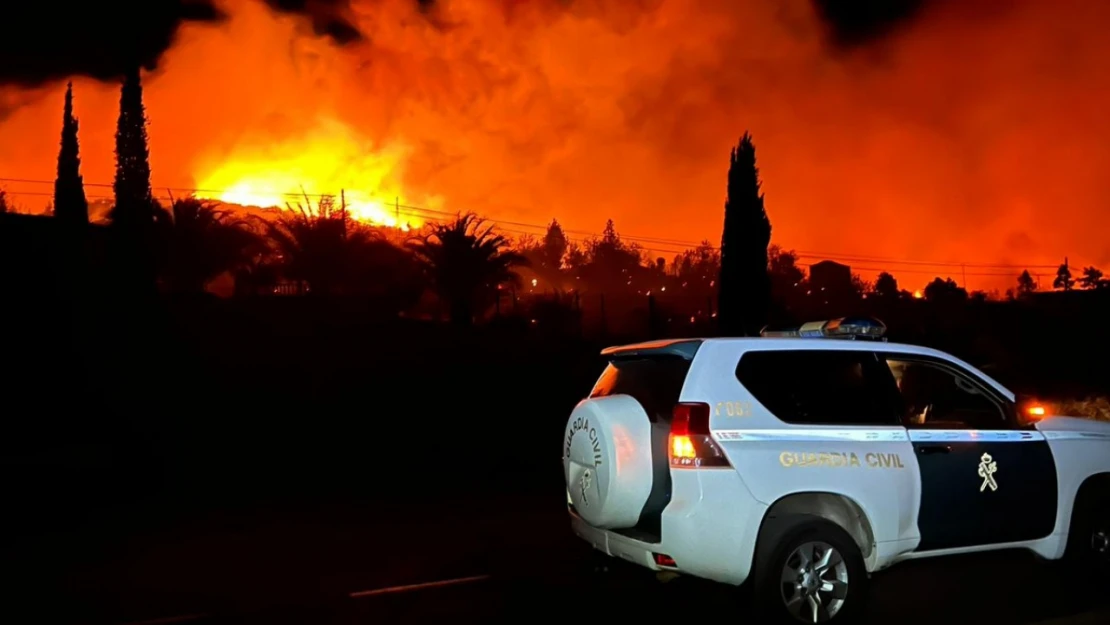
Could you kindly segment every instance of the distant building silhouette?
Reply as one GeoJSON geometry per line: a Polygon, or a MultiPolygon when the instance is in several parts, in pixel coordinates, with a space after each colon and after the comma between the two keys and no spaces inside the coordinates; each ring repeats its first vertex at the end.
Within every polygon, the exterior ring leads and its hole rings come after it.
{"type": "Polygon", "coordinates": [[[811,265],[810,272],[808,295],[813,303],[826,307],[821,314],[848,314],[856,299],[856,294],[853,287],[851,270],[849,266],[826,260],[811,265]]]}
{"type": "Polygon", "coordinates": [[[810,282],[811,290],[816,291],[823,290],[827,292],[837,293],[850,290],[852,286],[852,278],[850,266],[825,259],[810,266],[810,282]]]}

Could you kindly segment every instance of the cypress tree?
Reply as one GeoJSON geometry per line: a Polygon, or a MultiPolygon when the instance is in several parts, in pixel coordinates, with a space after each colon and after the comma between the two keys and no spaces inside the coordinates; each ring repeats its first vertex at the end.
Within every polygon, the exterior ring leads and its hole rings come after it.
{"type": "Polygon", "coordinates": [[[57,163],[57,172],[54,188],[53,212],[57,218],[72,223],[88,223],[88,206],[83,187],[83,182],[80,170],[78,131],[78,120],[73,114],[73,94],[72,83],[68,83],[65,98],[60,148],[57,163]]]}
{"type": "Polygon", "coordinates": [[[750,134],[745,133],[730,155],[721,256],[721,268],[718,289],[718,319],[722,333],[726,335],[756,335],[765,323],[770,301],[770,279],[768,265],[768,248],[771,236],[771,225],[765,210],[754,145],[750,134]]]}
{"type": "Polygon", "coordinates": [[[153,197],[151,188],[148,139],[139,68],[135,68],[126,74],[121,90],[120,107],[115,138],[116,168],[113,188],[115,196],[115,204],[111,216],[114,223],[126,226],[141,226],[154,222],[153,197]]]}

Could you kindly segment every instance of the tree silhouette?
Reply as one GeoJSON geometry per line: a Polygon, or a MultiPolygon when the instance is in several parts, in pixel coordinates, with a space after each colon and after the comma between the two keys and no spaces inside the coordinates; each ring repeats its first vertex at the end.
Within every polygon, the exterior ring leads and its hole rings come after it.
{"type": "Polygon", "coordinates": [[[1067,258],[1065,258],[1064,263],[1059,266],[1053,284],[1053,288],[1058,289],[1062,289],[1065,291],[1070,291],[1074,287],[1075,281],[1072,276],[1067,258]]]}
{"type": "Polygon", "coordinates": [[[721,268],[718,311],[721,331],[726,335],[757,334],[764,323],[769,305],[771,285],[768,269],[768,247],[771,235],[771,226],[765,210],[754,145],[750,134],[745,133],[738,145],[731,151],[721,251],[721,268]]]}
{"type": "Polygon", "coordinates": [[[468,213],[449,223],[429,225],[425,234],[411,242],[411,247],[431,281],[432,288],[448,307],[451,321],[458,325],[470,325],[481,308],[493,302],[500,285],[517,283],[518,278],[513,269],[527,264],[527,259],[522,255],[509,249],[509,242],[503,235],[495,234],[493,225],[485,226],[483,220],[473,213],[468,213]]]}
{"type": "Polygon", "coordinates": [[[592,239],[586,243],[584,263],[577,271],[577,276],[590,287],[598,289],[603,293],[620,293],[635,292],[643,287],[650,270],[643,263],[643,252],[637,244],[624,242],[616,230],[613,220],[609,219],[600,237],[592,239]]]}
{"type": "Polygon", "coordinates": [[[3,189],[0,189],[0,214],[14,212],[14,209],[8,197],[7,191],[3,189]]]}
{"type": "Polygon", "coordinates": [[[871,282],[864,279],[857,273],[851,273],[851,284],[854,297],[865,297],[866,294],[874,290],[874,284],[871,282]]]}
{"type": "Polygon", "coordinates": [[[770,245],[768,249],[768,268],[771,287],[772,302],[776,316],[781,317],[781,313],[799,308],[805,304],[805,294],[808,289],[806,273],[798,264],[797,254],[792,250],[783,250],[779,245],[770,245]]]}
{"type": "Polygon", "coordinates": [[[73,114],[73,94],[72,83],[68,83],[65,97],[60,147],[57,163],[57,173],[54,185],[53,212],[57,218],[72,223],[88,223],[88,203],[84,192],[80,166],[78,132],[78,120],[73,114]]]}
{"type": "Polygon", "coordinates": [[[273,283],[278,275],[314,296],[351,295],[376,299],[382,310],[409,307],[417,301],[424,288],[418,268],[410,252],[390,242],[390,232],[351,220],[342,199],[338,204],[332,196],[323,196],[314,207],[306,194],[305,202],[288,205],[277,220],[261,221],[272,244],[273,254],[261,263],[250,267],[251,273],[243,276],[253,286],[265,286],[273,283]]]}
{"type": "Polygon", "coordinates": [[[798,257],[796,252],[792,250],[783,250],[777,245],[770,245],[768,249],[768,270],[772,283],[772,292],[779,292],[774,288],[781,286],[783,295],[789,290],[800,288],[806,277],[804,270],[798,266],[798,257]]]}
{"type": "Polygon", "coordinates": [[[289,204],[277,219],[265,223],[266,232],[275,247],[277,257],[276,262],[285,278],[292,281],[312,295],[335,295],[350,287],[351,258],[354,254],[353,249],[365,244],[375,235],[370,230],[354,228],[342,202],[337,204],[333,196],[322,196],[315,207],[306,194],[305,203],[289,204]]]}
{"type": "Polygon", "coordinates": [[[1037,283],[1031,275],[1028,270],[1024,270],[1020,275],[1018,279],[1017,292],[1019,296],[1030,294],[1037,290],[1037,283]]]}
{"type": "Polygon", "coordinates": [[[521,254],[528,259],[528,263],[539,282],[538,286],[541,291],[559,290],[563,288],[564,276],[563,270],[564,260],[567,256],[570,246],[562,228],[554,218],[548,226],[542,239],[538,241],[532,235],[526,234],[516,239],[515,249],[521,254]]]}
{"type": "Polygon", "coordinates": [[[571,241],[568,245],[566,254],[564,258],[564,264],[567,269],[576,275],[580,274],[581,270],[586,264],[588,260],[586,252],[580,244],[571,241]]]}
{"type": "Polygon", "coordinates": [[[954,302],[965,301],[969,298],[966,289],[962,288],[951,278],[944,279],[937,277],[924,288],[924,297],[927,301],[938,302],[954,302]]]}
{"type": "Polygon", "coordinates": [[[541,262],[544,267],[550,270],[557,270],[561,269],[564,257],[566,256],[568,249],[568,241],[562,228],[554,218],[546,230],[542,243],[541,250],[541,262]]]}
{"type": "Polygon", "coordinates": [[[671,265],[670,272],[675,278],[677,286],[685,296],[692,298],[700,305],[716,294],[720,268],[720,251],[706,239],[695,248],[685,250],[674,258],[671,265]]]}
{"type": "Polygon", "coordinates": [[[1104,286],[1106,282],[1103,278],[1103,272],[1093,266],[1089,266],[1083,269],[1083,275],[1078,281],[1081,287],[1087,289],[1099,288],[1104,286]]]}
{"type": "Polygon", "coordinates": [[[900,294],[897,281],[889,272],[881,272],[875,280],[873,293],[878,297],[887,300],[893,300],[898,299],[900,294]]]}
{"type": "Polygon", "coordinates": [[[120,107],[115,138],[116,168],[113,186],[115,198],[115,205],[110,214],[113,223],[127,227],[140,227],[153,221],[155,209],[150,180],[151,176],[146,118],[139,68],[135,68],[126,74],[121,88],[120,107]]]}
{"type": "Polygon", "coordinates": [[[251,266],[266,250],[266,241],[252,229],[250,223],[227,211],[218,210],[214,204],[194,198],[185,198],[174,201],[161,238],[166,254],[162,275],[171,290],[183,293],[200,293],[216,277],[226,272],[239,272],[251,266]]]}

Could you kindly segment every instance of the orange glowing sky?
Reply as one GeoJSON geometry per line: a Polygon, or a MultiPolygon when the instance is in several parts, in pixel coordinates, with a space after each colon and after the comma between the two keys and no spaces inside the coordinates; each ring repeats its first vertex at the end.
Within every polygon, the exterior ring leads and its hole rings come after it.
{"type": "MultiPolygon", "coordinates": [[[[960,2],[942,3],[897,35],[864,50],[834,54],[822,40],[807,0],[580,0],[561,10],[552,2],[515,3],[510,14],[498,3],[443,1],[430,21],[407,0],[362,1],[353,10],[367,40],[341,48],[314,35],[302,18],[276,15],[254,0],[227,0],[225,24],[188,24],[145,84],[156,195],[165,187],[206,189],[229,198],[280,198],[284,192],[344,190],[370,212],[399,203],[447,211],[472,210],[513,222],[544,223],[555,217],[571,230],[600,231],[609,216],[628,235],[690,241],[720,238],[728,150],[747,129],[756,140],[775,243],[802,251],[835,255],[863,269],[887,267],[911,290],[939,273],[962,281],[962,269],[862,260],[858,257],[966,262],[970,288],[1007,288],[1019,269],[979,267],[988,263],[1008,265],[1097,264],[1110,271],[1110,175],[1110,42],[1103,33],[1110,4],[1080,0],[1026,0],[987,15],[968,15],[960,2]]],[[[64,85],[54,84],[29,92],[0,91],[0,104],[24,103],[0,121],[0,177],[53,180],[64,85]]],[[[117,87],[78,79],[75,88],[85,183],[111,183],[117,87]]],[[[50,185],[1,183],[29,209],[46,203],[50,185]]],[[[111,188],[88,186],[89,196],[107,195],[111,188]]],[[[657,244],[659,255],[672,255],[676,245],[657,244]]]]}

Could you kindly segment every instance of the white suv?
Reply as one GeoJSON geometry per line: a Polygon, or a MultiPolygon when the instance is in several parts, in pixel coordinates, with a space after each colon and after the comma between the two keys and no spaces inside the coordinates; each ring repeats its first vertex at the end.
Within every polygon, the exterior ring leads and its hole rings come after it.
{"type": "Polygon", "coordinates": [[[1014,394],[986,375],[951,355],[927,348],[885,342],[882,322],[864,318],[817,322],[759,337],[659,341],[605,349],[609,363],[588,397],[575,407],[565,431],[563,457],[572,530],[602,553],[660,571],[671,571],[734,585],[750,580],[764,617],[784,622],[843,622],[859,607],[871,573],[908,559],[1021,547],[1048,559],[1073,557],[1104,572],[1110,561],[1110,423],[1045,415],[1042,407],[1020,405],[1014,394]]]}

